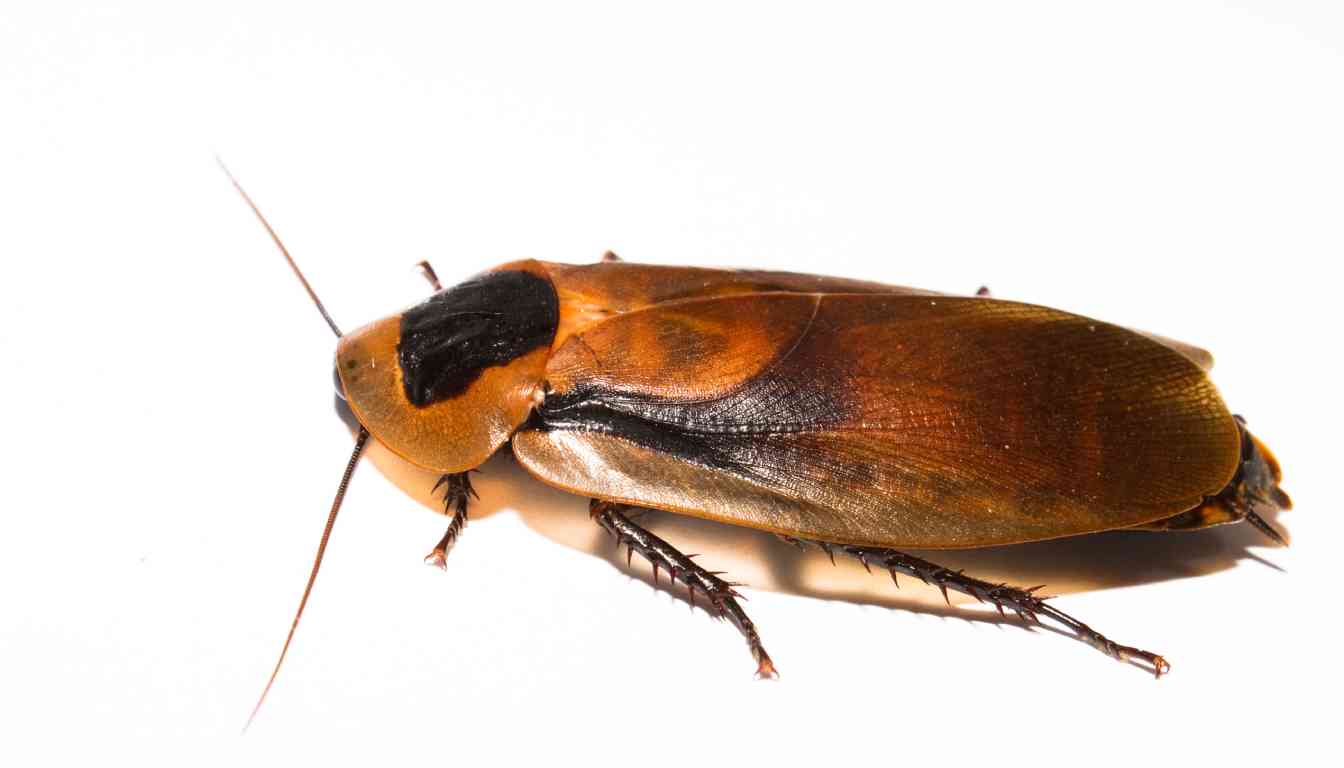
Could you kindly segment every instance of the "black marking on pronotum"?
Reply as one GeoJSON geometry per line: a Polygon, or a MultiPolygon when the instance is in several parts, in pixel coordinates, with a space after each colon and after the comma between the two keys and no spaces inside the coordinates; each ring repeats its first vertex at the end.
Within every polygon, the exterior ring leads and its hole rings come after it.
{"type": "Polygon", "coordinates": [[[524,271],[501,271],[484,274],[438,294],[402,313],[398,354],[406,397],[415,406],[422,407],[461,395],[487,367],[503,365],[535,349],[550,345],[558,326],[559,304],[553,285],[545,278],[524,271]]]}

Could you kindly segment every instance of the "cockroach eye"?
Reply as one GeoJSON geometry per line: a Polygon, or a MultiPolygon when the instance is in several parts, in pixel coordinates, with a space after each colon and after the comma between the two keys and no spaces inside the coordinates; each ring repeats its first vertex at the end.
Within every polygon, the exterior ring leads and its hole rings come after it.
{"type": "Polygon", "coordinates": [[[338,371],[337,367],[333,364],[332,373],[334,386],[336,395],[343,401],[347,400],[346,393],[338,371]]]}

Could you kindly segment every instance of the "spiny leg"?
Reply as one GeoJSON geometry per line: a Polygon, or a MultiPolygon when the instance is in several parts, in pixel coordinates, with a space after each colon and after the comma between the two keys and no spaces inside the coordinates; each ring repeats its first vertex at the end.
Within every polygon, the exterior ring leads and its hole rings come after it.
{"type": "Polygon", "coordinates": [[[694,555],[684,555],[665,541],[633,522],[622,512],[623,506],[595,499],[590,502],[590,516],[603,528],[615,537],[618,545],[626,544],[628,562],[636,550],[652,564],[656,585],[660,568],[667,569],[673,583],[679,579],[687,586],[693,606],[697,589],[704,594],[716,613],[727,616],[744,637],[758,666],[757,677],[774,678],[777,673],[754,625],[736,600],[741,596],[734,588],[737,584],[720,579],[720,572],[711,572],[693,562],[694,555]]]}
{"type": "Polygon", "coordinates": [[[469,497],[479,498],[471,485],[468,472],[442,475],[431,492],[436,492],[441,486],[445,487],[444,501],[446,510],[452,515],[447,531],[429,555],[425,556],[425,562],[446,570],[446,556],[467,523],[467,512],[469,497]]]}
{"type": "Polygon", "coordinates": [[[1046,603],[1046,597],[1035,594],[1043,585],[1026,589],[988,582],[965,575],[962,571],[953,571],[930,562],[892,549],[833,544],[817,541],[817,545],[834,560],[834,551],[838,550],[856,558],[871,572],[871,564],[887,569],[895,583],[898,572],[921,579],[924,583],[938,586],[946,601],[949,588],[971,596],[980,602],[991,602],[1002,614],[1005,607],[1012,610],[1028,623],[1040,623],[1039,615],[1047,616],[1071,630],[1081,639],[1115,659],[1122,661],[1139,661],[1147,665],[1158,678],[1170,670],[1170,665],[1163,657],[1147,651],[1115,643],[1082,622],[1046,603]]]}

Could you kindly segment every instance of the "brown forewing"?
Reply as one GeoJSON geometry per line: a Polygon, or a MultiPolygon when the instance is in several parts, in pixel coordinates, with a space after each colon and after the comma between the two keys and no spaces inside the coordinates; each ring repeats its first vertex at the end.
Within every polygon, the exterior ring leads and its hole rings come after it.
{"type": "MultiPolygon", "coordinates": [[[[540,262],[550,275],[561,302],[561,317],[553,348],[559,349],[573,332],[616,315],[672,301],[771,292],[841,294],[881,294],[934,297],[947,294],[916,288],[828,276],[766,270],[720,269],[641,264],[616,261],[577,265],[540,262]]],[[[1212,369],[1213,359],[1210,353],[1193,345],[1140,331],[1151,338],[1179,352],[1206,370],[1212,369]]]]}
{"type": "Polygon", "coordinates": [[[887,293],[917,295],[938,295],[930,291],[859,280],[777,271],[720,269],[640,264],[615,261],[576,265],[543,262],[551,277],[561,304],[560,327],[553,346],[557,350],[574,331],[616,315],[671,301],[771,292],[810,293],[887,293]]]}
{"type": "Polygon", "coordinates": [[[939,296],[771,293],[682,301],[620,315],[577,332],[554,353],[547,369],[548,394],[532,422],[513,439],[519,461],[542,479],[577,493],[655,507],[798,536],[888,546],[955,547],[1014,543],[1138,525],[1183,512],[1225,486],[1235,470],[1239,446],[1236,425],[1206,375],[1188,357],[1143,335],[1064,312],[1012,302],[939,296]]]}

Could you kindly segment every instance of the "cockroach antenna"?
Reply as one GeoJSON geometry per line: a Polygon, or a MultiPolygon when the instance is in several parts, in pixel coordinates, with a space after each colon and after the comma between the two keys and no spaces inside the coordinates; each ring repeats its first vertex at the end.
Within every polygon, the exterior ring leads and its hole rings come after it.
{"type": "MultiPolygon", "coordinates": [[[[302,596],[279,656],[266,684],[243,729],[244,734],[254,721],[275,681],[282,666],[317,577],[336,518],[355,468],[369,437],[368,431],[361,426],[357,435],[355,445],[334,498],[302,596]]],[[[343,335],[275,231],[246,192],[218,155],[215,160],[237,191],[261,223],[281,252],[333,333],[339,338],[343,335]]]]}
{"type": "Polygon", "coordinates": [[[280,655],[264,688],[243,729],[244,734],[254,721],[280,671],[318,574],[333,527],[353,472],[370,434],[361,427],[356,438],[356,442],[336,494],[324,528],[310,574],[303,592],[301,600],[282,648],[280,655]]]}
{"type": "Polygon", "coordinates": [[[229,170],[220,157],[216,156],[216,162],[245,202],[266,230],[285,258],[294,273],[308,294],[323,318],[336,336],[341,337],[342,333],[309,283],[285,246],[273,228],[241,185],[229,170]]]}

